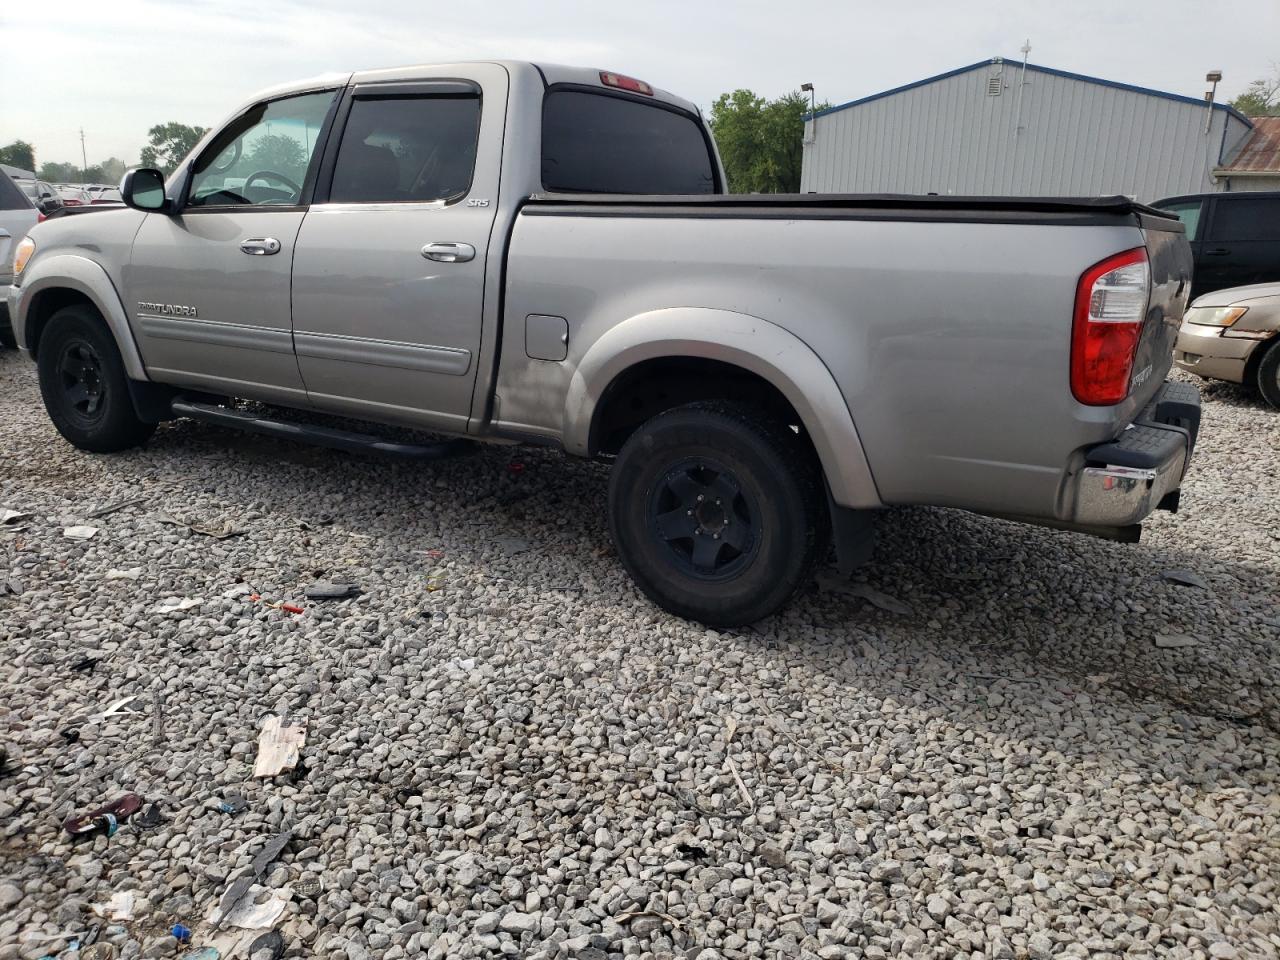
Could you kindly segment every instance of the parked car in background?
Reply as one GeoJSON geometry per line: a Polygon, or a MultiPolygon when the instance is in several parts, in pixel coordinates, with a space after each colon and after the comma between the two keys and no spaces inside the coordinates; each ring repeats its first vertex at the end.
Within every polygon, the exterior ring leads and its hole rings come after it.
{"type": "Polygon", "coordinates": [[[66,184],[59,184],[55,186],[63,200],[65,206],[75,206],[86,205],[90,203],[90,196],[80,185],[66,184]]]}
{"type": "Polygon", "coordinates": [[[54,186],[43,180],[23,180],[14,181],[39,212],[47,216],[62,208],[64,204],[60,195],[54,186]]]}
{"type": "Polygon", "coordinates": [[[1178,367],[1203,377],[1239,383],[1256,390],[1273,407],[1280,408],[1280,282],[1217,290],[1197,298],[1185,314],[1176,345],[1174,359],[1178,367]]]}
{"type": "Polygon", "coordinates": [[[1280,280],[1280,191],[1267,192],[1211,193],[1174,197],[1159,201],[1153,206],[1173,213],[1183,221],[1194,258],[1192,298],[1221,289],[1280,280]]]}
{"type": "Polygon", "coordinates": [[[13,280],[13,261],[16,247],[41,216],[25,193],[0,169],[0,345],[10,348],[15,346],[7,300],[8,286],[13,280]]]}
{"type": "Polygon", "coordinates": [[[90,201],[91,205],[112,204],[123,204],[123,199],[120,190],[114,187],[107,187],[93,194],[90,201]]]}

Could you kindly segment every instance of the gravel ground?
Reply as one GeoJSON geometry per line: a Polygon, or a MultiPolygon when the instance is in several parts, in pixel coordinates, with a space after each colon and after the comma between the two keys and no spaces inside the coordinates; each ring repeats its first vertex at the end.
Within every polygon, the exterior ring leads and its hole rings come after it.
{"type": "Polygon", "coordinates": [[[1141,546],[1124,546],[947,511],[914,508],[883,516],[876,562],[861,576],[904,607],[886,611],[831,583],[754,630],[714,632],[662,614],[637,594],[610,550],[603,521],[606,469],[535,450],[487,448],[476,457],[428,467],[376,462],[183,423],[163,426],[145,450],[117,456],[86,456],[61,442],[42,413],[31,365],[0,353],[0,506],[32,514],[0,533],[0,575],[21,582],[19,595],[0,597],[0,735],[10,760],[0,786],[0,959],[57,954],[94,923],[122,957],[181,953],[165,932],[174,920],[241,957],[254,933],[212,929],[205,918],[270,837],[294,830],[249,897],[285,897],[278,923],[291,957],[618,957],[1277,957],[1280,933],[1280,417],[1227,386],[1209,387],[1205,428],[1179,516],[1156,516],[1141,546]],[[58,822],[131,791],[159,804],[161,823],[71,843],[58,822]],[[251,777],[262,720],[272,712],[307,727],[299,768],[272,779],[251,777]],[[357,599],[306,601],[302,590],[319,578],[360,584],[357,599]],[[93,913],[121,892],[135,892],[134,919],[114,925],[93,913]],[[164,516],[243,533],[221,540],[161,520],[164,516]],[[91,511],[141,496],[143,502],[93,520],[91,511]],[[98,526],[91,540],[67,539],[65,526],[98,526]],[[1188,571],[1199,586],[1166,579],[1168,570],[1188,571]],[[265,604],[298,603],[300,615],[265,604]],[[240,793],[246,809],[222,811],[240,793]]]}

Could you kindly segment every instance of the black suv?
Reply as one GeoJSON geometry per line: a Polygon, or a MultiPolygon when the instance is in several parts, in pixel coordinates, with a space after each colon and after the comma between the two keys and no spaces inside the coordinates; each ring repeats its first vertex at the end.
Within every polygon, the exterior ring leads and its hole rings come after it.
{"type": "Polygon", "coordinates": [[[1280,191],[1270,192],[1210,193],[1173,197],[1152,204],[1176,215],[1184,224],[1194,255],[1193,298],[1219,289],[1280,280],[1280,191]]]}

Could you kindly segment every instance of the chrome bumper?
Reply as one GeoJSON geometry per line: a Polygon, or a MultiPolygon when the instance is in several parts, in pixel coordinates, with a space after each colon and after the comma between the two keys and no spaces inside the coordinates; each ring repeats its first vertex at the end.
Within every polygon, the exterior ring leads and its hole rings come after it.
{"type": "Polygon", "coordinates": [[[1082,524],[1101,526],[1126,526],[1140,522],[1152,513],[1166,496],[1179,488],[1186,467],[1187,457],[1185,451],[1156,469],[1133,468],[1117,466],[1085,467],[1076,489],[1075,521],[1082,524]]]}

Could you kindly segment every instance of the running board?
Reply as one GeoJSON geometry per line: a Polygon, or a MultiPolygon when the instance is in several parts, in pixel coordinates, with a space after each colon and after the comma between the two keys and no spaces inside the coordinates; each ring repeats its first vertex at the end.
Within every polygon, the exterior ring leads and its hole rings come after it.
{"type": "Polygon", "coordinates": [[[368,453],[421,461],[450,458],[472,451],[476,445],[472,440],[457,438],[422,444],[392,442],[377,436],[321,426],[276,420],[245,411],[237,410],[178,396],[170,403],[173,417],[183,417],[253,433],[357,453],[368,453]]]}

